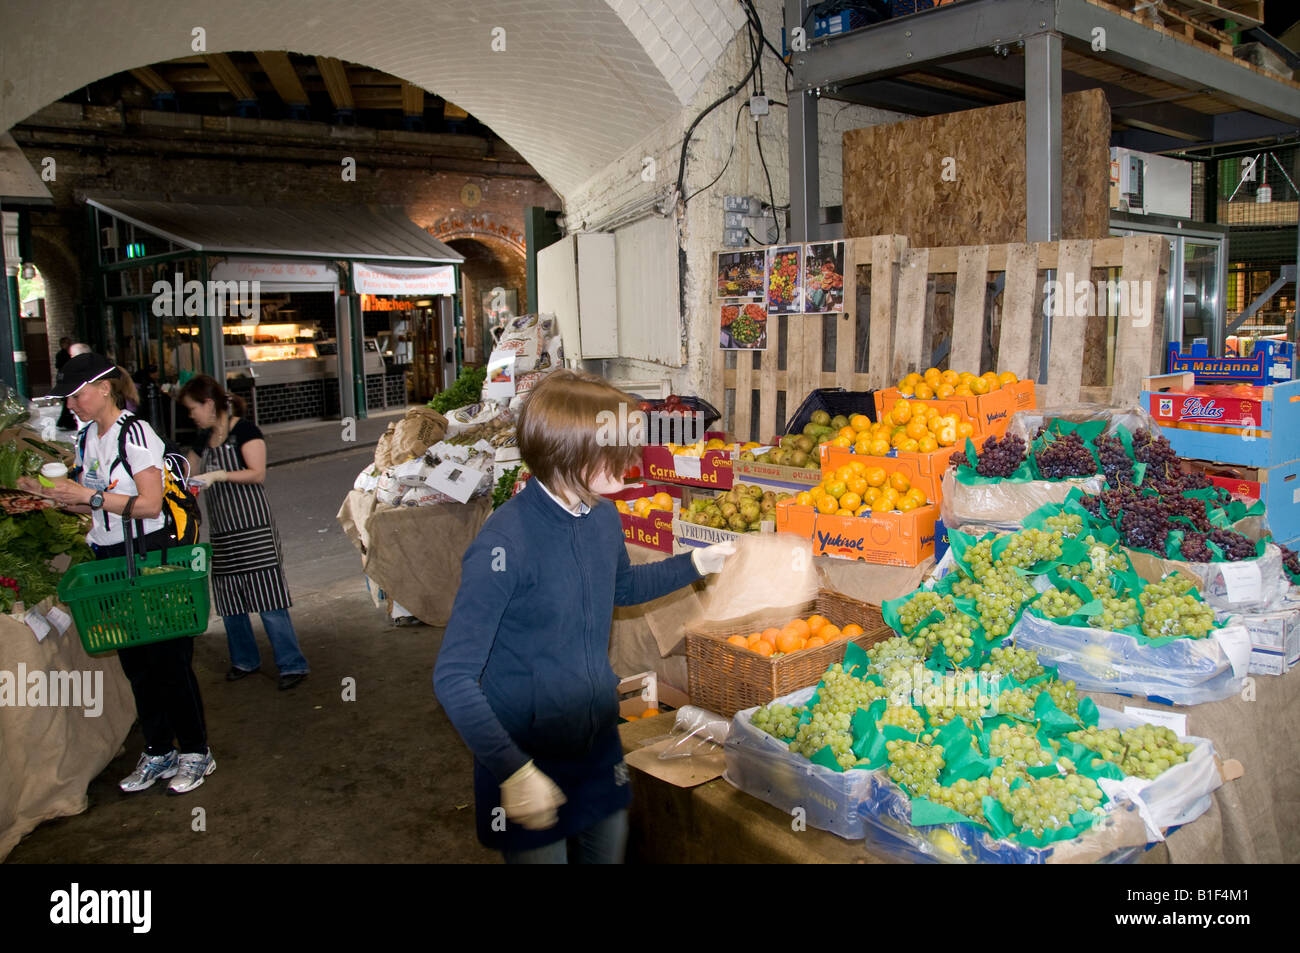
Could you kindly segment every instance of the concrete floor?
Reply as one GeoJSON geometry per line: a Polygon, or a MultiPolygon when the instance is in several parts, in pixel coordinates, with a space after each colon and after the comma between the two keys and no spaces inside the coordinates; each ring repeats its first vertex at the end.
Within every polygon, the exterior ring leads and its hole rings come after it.
{"type": "Polygon", "coordinates": [[[81,815],[45,823],[11,852],[7,863],[184,862],[197,863],[499,862],[499,855],[480,847],[474,834],[470,756],[433,697],[430,678],[443,630],[424,627],[394,628],[369,599],[360,570],[360,558],[334,519],[341,500],[374,451],[363,446],[330,456],[272,466],[266,483],[283,541],[295,625],[313,674],[291,692],[276,690],[273,661],[258,622],[254,624],[263,654],[263,672],[232,684],[223,679],[230,662],[220,620],[196,641],[195,667],[205,702],[210,742],[219,767],[198,791],[182,797],[167,796],[160,786],[131,796],[120,794],[116,783],[133,769],[144,742],[134,727],[123,751],[89,787],[89,809],[81,815]],[[356,679],[355,702],[342,701],[343,678],[356,679]],[[202,807],[207,831],[194,832],[194,809],[202,807]]]}

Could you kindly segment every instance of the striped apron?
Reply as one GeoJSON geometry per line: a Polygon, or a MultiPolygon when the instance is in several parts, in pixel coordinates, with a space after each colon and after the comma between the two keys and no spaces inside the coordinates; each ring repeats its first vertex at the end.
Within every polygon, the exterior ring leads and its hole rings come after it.
{"type": "MultiPolygon", "coordinates": [[[[217,611],[224,616],[289,608],[292,603],[283,573],[280,543],[263,485],[219,482],[209,486],[202,495],[208,502],[209,538],[212,548],[211,586],[217,611]]],[[[236,446],[229,441],[219,447],[205,447],[202,459],[204,471],[223,470],[232,472],[246,469],[236,446]]]]}

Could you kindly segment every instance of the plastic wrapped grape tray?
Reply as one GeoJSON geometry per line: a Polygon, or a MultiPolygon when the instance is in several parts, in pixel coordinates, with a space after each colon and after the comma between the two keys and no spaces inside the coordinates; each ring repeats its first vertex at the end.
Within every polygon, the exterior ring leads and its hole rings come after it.
{"type": "MultiPolygon", "coordinates": [[[[1122,781],[1103,779],[1099,782],[1114,805],[1108,818],[1093,831],[1069,841],[1061,841],[1046,847],[1034,847],[994,838],[973,824],[954,824],[917,828],[910,823],[911,807],[907,795],[881,772],[867,772],[867,794],[859,808],[868,851],[897,861],[917,863],[1130,863],[1138,860],[1146,845],[1163,839],[1165,830],[1193,822],[1210,808],[1213,793],[1222,783],[1211,740],[1193,736],[1179,736],[1179,740],[1196,746],[1185,762],[1168,768],[1153,780],[1127,777],[1122,781]]],[[[1100,707],[1098,727],[1125,730],[1143,723],[1139,717],[1100,707]]]]}
{"type": "Polygon", "coordinates": [[[1249,665],[1250,638],[1243,626],[1231,625],[1215,630],[1207,638],[1177,638],[1161,644],[1144,644],[1132,635],[1095,628],[1061,625],[1026,611],[1002,643],[1037,652],[1041,665],[1057,667],[1060,679],[1075,681],[1078,690],[1134,695],[1169,704],[1190,705],[1225,699],[1242,692],[1249,665]]]}
{"type": "MultiPolygon", "coordinates": [[[[840,772],[816,764],[789,750],[784,742],[753,726],[751,719],[756,707],[736,712],[725,746],[726,769],[724,776],[733,786],[788,814],[801,807],[805,812],[807,825],[853,840],[861,840],[865,834],[857,806],[866,798],[873,772],[857,769],[840,772]]],[[[801,707],[813,696],[816,686],[811,686],[775,700],[780,703],[801,707]]]]}

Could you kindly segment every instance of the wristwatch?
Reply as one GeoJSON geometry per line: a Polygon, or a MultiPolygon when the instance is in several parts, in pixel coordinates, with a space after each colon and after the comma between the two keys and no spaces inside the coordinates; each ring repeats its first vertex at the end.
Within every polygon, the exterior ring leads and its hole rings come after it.
{"type": "Polygon", "coordinates": [[[102,491],[96,491],[89,500],[89,504],[92,510],[98,510],[102,508],[104,501],[104,495],[102,491]]]}

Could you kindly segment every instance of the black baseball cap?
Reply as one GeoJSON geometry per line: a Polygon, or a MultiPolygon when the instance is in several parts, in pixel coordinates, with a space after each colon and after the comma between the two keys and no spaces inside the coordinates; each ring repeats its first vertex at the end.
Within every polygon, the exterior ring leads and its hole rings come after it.
{"type": "Polygon", "coordinates": [[[113,379],[121,375],[119,369],[105,357],[99,354],[87,353],[71,358],[58,373],[56,382],[48,396],[61,398],[65,398],[74,394],[88,383],[103,379],[113,379]]]}

